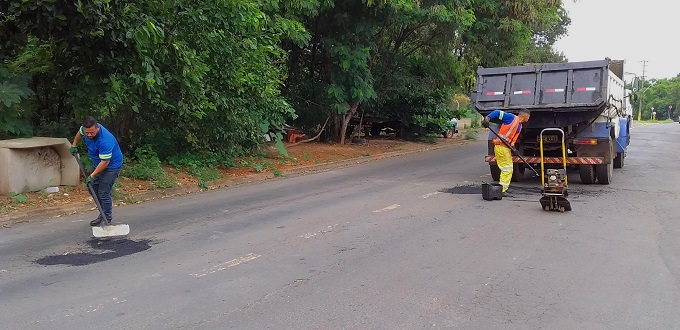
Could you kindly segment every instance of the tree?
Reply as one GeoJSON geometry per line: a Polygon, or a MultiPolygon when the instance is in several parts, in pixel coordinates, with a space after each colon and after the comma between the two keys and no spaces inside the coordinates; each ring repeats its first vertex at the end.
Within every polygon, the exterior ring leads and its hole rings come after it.
{"type": "MultiPolygon", "coordinates": [[[[344,144],[348,123],[357,113],[361,105],[365,106],[387,104],[385,100],[378,100],[377,87],[386,94],[400,88],[406,89],[407,80],[422,86],[420,80],[408,78],[406,73],[428,65],[423,54],[432,49],[429,60],[444,60],[443,66],[450,66],[445,57],[433,57],[442,49],[434,51],[434,44],[438,42],[442,45],[459,29],[472,23],[472,15],[461,6],[468,1],[414,1],[410,0],[377,2],[353,0],[349,1],[336,1],[320,8],[319,15],[307,19],[306,25],[312,36],[310,44],[303,47],[291,49],[289,86],[298,86],[287,89],[287,95],[292,95],[303,114],[321,111],[328,112],[336,118],[336,138],[344,144]],[[414,58],[418,63],[406,61],[408,57],[414,58]]],[[[419,79],[430,78],[427,70],[421,70],[419,79]]],[[[431,67],[438,67],[439,63],[432,62],[431,67]]]]}
{"type": "Polygon", "coordinates": [[[640,86],[639,90],[642,94],[632,105],[636,113],[639,108],[640,97],[643,97],[644,107],[642,110],[642,117],[644,120],[651,118],[652,107],[657,111],[657,120],[672,119],[676,119],[680,113],[677,108],[680,104],[680,75],[670,79],[654,79],[645,81],[643,86],[640,86]],[[667,107],[671,106],[670,112],[667,107]]]}
{"type": "Polygon", "coordinates": [[[0,3],[0,43],[3,47],[0,64],[21,69],[15,75],[31,74],[30,86],[35,95],[29,101],[35,112],[31,119],[32,126],[66,120],[67,129],[72,131],[83,114],[93,114],[106,122],[129,149],[148,144],[154,146],[164,156],[186,152],[216,152],[233,155],[255,148],[262,142],[263,128],[281,126],[285,120],[294,116],[293,109],[279,91],[286,73],[285,54],[281,48],[281,40],[306,40],[307,35],[300,23],[264,13],[261,7],[277,5],[277,1],[247,1],[217,0],[197,1],[145,0],[125,2],[99,0],[86,2],[24,1],[17,0],[0,3]],[[45,63],[46,70],[40,72],[30,71],[34,62],[45,63]]]}
{"type": "Polygon", "coordinates": [[[563,32],[555,24],[567,25],[566,14],[561,10],[561,1],[514,1],[486,0],[473,2],[464,0],[400,1],[352,1],[329,1],[320,6],[318,14],[301,19],[312,36],[310,43],[303,47],[290,47],[289,72],[285,94],[291,98],[302,119],[313,118],[318,122],[324,122],[318,112],[336,116],[336,138],[344,143],[348,123],[361,106],[364,112],[399,118],[407,124],[442,124],[452,113],[446,106],[454,92],[468,91],[473,89],[477,65],[491,66],[520,64],[532,41],[546,43],[547,47],[563,32]]]}

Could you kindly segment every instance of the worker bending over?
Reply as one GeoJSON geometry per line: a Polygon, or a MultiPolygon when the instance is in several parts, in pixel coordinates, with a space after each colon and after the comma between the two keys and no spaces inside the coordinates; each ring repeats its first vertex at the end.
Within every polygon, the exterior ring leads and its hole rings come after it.
{"type": "Polygon", "coordinates": [[[502,138],[509,145],[514,147],[522,129],[522,123],[529,121],[530,115],[529,110],[523,109],[517,115],[499,110],[495,110],[483,119],[482,126],[486,128],[490,127],[490,121],[501,122],[501,125],[498,131],[498,136],[491,139],[494,146],[494,152],[497,165],[501,171],[499,183],[502,187],[503,196],[507,196],[513,172],[513,162],[511,150],[499,139],[502,138]]]}

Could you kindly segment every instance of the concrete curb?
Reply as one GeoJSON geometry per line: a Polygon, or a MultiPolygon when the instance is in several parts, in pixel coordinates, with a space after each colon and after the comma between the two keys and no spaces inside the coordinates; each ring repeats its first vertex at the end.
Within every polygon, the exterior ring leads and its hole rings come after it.
{"type": "MultiPolygon", "coordinates": [[[[267,180],[290,178],[310,174],[324,172],[382,159],[390,158],[422,152],[462,146],[476,141],[463,139],[458,143],[435,145],[424,148],[416,148],[383,153],[373,156],[360,157],[339,161],[301,167],[282,171],[283,175],[277,177],[272,173],[259,173],[233,179],[223,178],[208,183],[208,190],[216,190],[225,189],[267,180]]],[[[95,209],[93,202],[86,202],[63,206],[51,207],[23,212],[10,213],[0,216],[0,226],[7,227],[13,224],[27,222],[37,219],[45,219],[65,216],[95,209]]],[[[203,188],[196,186],[184,186],[160,190],[149,191],[127,197],[125,202],[115,202],[116,206],[142,203],[146,201],[204,192],[203,188]]]]}

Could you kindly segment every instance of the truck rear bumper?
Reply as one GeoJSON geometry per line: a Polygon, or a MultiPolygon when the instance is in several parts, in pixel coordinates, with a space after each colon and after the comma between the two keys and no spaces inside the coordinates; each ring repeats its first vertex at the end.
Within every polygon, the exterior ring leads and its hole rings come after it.
{"type": "MultiPolygon", "coordinates": [[[[567,164],[574,165],[596,165],[605,163],[605,157],[567,157],[567,164]]],[[[549,164],[562,164],[562,157],[544,157],[544,163],[549,164]]],[[[527,162],[531,164],[540,164],[541,157],[523,157],[527,162]]],[[[485,162],[491,163],[495,163],[495,156],[485,156],[485,162]]],[[[513,163],[523,163],[521,159],[517,156],[513,156],[513,163]]]]}

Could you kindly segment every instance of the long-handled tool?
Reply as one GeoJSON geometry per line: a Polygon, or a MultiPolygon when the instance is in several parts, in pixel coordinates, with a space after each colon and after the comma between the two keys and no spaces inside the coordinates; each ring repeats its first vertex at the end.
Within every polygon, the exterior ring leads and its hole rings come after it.
{"type": "Polygon", "coordinates": [[[531,165],[522,157],[517,149],[512,146],[503,138],[498,135],[498,133],[493,130],[493,129],[489,127],[488,129],[500,140],[517,156],[522,160],[524,164],[534,172],[535,176],[540,176],[540,174],[534,169],[532,165],[531,165]]]}
{"type": "Polygon", "coordinates": [[[130,231],[129,225],[125,224],[113,225],[108,224],[102,207],[97,197],[96,193],[92,184],[87,182],[87,177],[88,177],[77,153],[73,155],[78,163],[80,170],[82,176],[86,183],[87,188],[95,203],[99,211],[100,215],[102,219],[99,226],[92,227],[93,236],[99,238],[113,237],[122,236],[128,235],[130,231]]]}
{"type": "Polygon", "coordinates": [[[541,171],[545,175],[541,176],[543,197],[539,200],[542,208],[547,211],[558,211],[563,212],[571,210],[570,202],[565,198],[568,196],[567,185],[568,187],[567,172],[565,134],[563,130],[559,128],[547,128],[542,130],[539,136],[539,141],[541,164],[541,171]],[[562,162],[563,168],[559,169],[545,169],[544,160],[544,154],[543,133],[547,131],[560,132],[562,137],[561,142],[562,162]]]}

